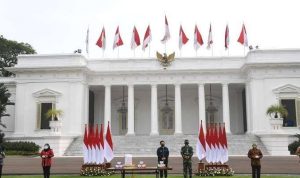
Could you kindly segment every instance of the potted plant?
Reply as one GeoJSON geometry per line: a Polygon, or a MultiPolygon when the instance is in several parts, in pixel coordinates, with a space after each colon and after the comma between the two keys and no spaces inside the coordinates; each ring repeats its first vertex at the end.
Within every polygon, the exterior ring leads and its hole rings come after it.
{"type": "Polygon", "coordinates": [[[49,125],[51,129],[51,131],[55,133],[59,133],[60,131],[60,129],[62,125],[61,120],[59,120],[59,115],[60,117],[63,113],[63,111],[59,109],[51,109],[47,111],[46,116],[47,118],[51,119],[49,125]]]}
{"type": "Polygon", "coordinates": [[[275,104],[273,105],[272,105],[267,109],[266,114],[270,116],[271,118],[270,122],[273,127],[273,129],[277,130],[278,129],[282,127],[283,123],[283,118],[287,116],[288,114],[288,112],[286,108],[280,104],[275,104]]]}

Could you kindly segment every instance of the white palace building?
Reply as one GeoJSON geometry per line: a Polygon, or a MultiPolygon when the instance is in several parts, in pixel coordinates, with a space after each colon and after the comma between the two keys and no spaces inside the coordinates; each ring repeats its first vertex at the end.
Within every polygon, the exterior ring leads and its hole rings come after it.
{"type": "Polygon", "coordinates": [[[265,155],[289,155],[288,144],[294,140],[293,135],[300,132],[300,49],[288,50],[252,50],[244,57],[205,57],[183,58],[177,57],[167,69],[163,68],[156,58],[97,59],[88,59],[80,54],[22,55],[18,56],[18,64],[13,67],[6,69],[16,74],[13,78],[0,78],[0,83],[5,83],[12,95],[10,100],[16,104],[6,109],[11,116],[1,118],[7,126],[4,130],[8,141],[27,140],[41,145],[48,143],[53,147],[56,155],[65,155],[82,156],[82,142],[85,124],[97,124],[110,122],[113,136],[115,153],[117,155],[128,153],[135,155],[155,155],[160,140],[164,140],[171,151],[171,155],[179,155],[179,149],[183,144],[183,139],[190,139],[191,145],[195,147],[200,119],[204,122],[225,123],[226,127],[230,155],[245,155],[253,142],[257,143],[265,155]],[[282,120],[273,119],[265,114],[269,105],[282,103],[287,108],[289,115],[282,120]],[[51,108],[61,109],[64,114],[55,122],[50,122],[44,114],[51,108]]]}

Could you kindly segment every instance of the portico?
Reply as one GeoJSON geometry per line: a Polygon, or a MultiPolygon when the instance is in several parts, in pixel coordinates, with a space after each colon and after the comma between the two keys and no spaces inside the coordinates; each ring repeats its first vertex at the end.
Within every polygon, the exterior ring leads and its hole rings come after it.
{"type": "MultiPolygon", "coordinates": [[[[16,105],[8,108],[11,118],[5,117],[2,121],[8,126],[4,133],[12,140],[36,140],[39,144],[47,141],[56,142],[61,154],[77,138],[83,136],[85,124],[104,124],[105,130],[109,122],[113,134],[119,142],[123,142],[124,138],[134,142],[133,137],[142,141],[149,138],[166,138],[171,141],[175,138],[186,138],[194,139],[198,132],[200,120],[204,123],[225,123],[227,134],[240,139],[247,139],[249,144],[258,137],[275,153],[288,154],[286,145],[290,142],[289,136],[295,134],[300,124],[300,77],[299,62],[300,50],[254,50],[244,57],[210,57],[178,58],[165,70],[155,58],[97,59],[88,59],[80,54],[36,55],[19,56],[17,65],[7,69],[17,75],[13,78],[7,79],[1,79],[9,88],[16,105]],[[269,117],[265,114],[268,107],[277,103],[286,104],[290,113],[281,130],[274,130],[271,125],[269,117]],[[45,113],[50,108],[62,109],[64,113],[60,118],[61,128],[59,133],[51,133],[45,113]],[[280,133],[280,143],[276,143],[278,137],[280,133]],[[277,145],[282,145],[278,151],[277,145]]],[[[247,145],[243,148],[248,149],[247,145]]]]}

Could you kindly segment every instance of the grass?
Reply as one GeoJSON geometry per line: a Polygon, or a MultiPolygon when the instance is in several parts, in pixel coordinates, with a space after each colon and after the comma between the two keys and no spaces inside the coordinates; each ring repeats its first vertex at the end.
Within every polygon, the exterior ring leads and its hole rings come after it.
{"type": "MultiPolygon", "coordinates": [[[[260,176],[263,178],[299,178],[299,176],[289,176],[285,175],[279,176],[281,175],[277,175],[275,176],[260,176]]],[[[37,176],[23,176],[17,175],[19,176],[1,176],[4,178],[38,178],[42,177],[41,175],[37,176]]],[[[67,176],[60,175],[62,176],[56,175],[58,176],[51,176],[51,178],[80,178],[78,177],[85,178],[82,176],[75,176],[77,175],[71,176],[67,176]]],[[[134,175],[134,178],[155,178],[155,176],[148,176],[138,175],[134,175]]],[[[118,175],[112,175],[114,176],[102,177],[100,177],[96,176],[92,178],[119,178],[122,176],[118,175]]],[[[251,176],[232,176],[232,178],[251,178],[251,176]]],[[[176,176],[168,176],[168,178],[181,178],[184,176],[179,176],[180,175],[176,176]]],[[[226,176],[222,176],[224,177],[213,177],[216,178],[226,178],[226,176]]],[[[133,177],[131,176],[125,176],[129,178],[133,177]]],[[[201,178],[202,177],[194,176],[193,177],[201,178]]]]}

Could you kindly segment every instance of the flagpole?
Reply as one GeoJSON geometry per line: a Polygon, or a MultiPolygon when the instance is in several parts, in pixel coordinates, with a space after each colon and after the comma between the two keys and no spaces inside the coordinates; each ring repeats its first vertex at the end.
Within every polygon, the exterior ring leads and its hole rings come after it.
{"type": "Polygon", "coordinates": [[[165,43],[165,54],[166,52],[166,41],[165,43]]]}
{"type": "Polygon", "coordinates": [[[118,51],[117,58],[119,58],[119,48],[118,46],[118,51]]]}
{"type": "Polygon", "coordinates": [[[133,52],[134,52],[134,59],[135,57],[135,48],[133,52]]]}
{"type": "Polygon", "coordinates": [[[150,57],[150,44],[148,45],[149,47],[149,59],[150,57]]]}
{"type": "Polygon", "coordinates": [[[104,50],[102,50],[102,58],[104,58],[104,50]]]}
{"type": "Polygon", "coordinates": [[[245,55],[245,44],[244,46],[244,57],[245,55]]]}

